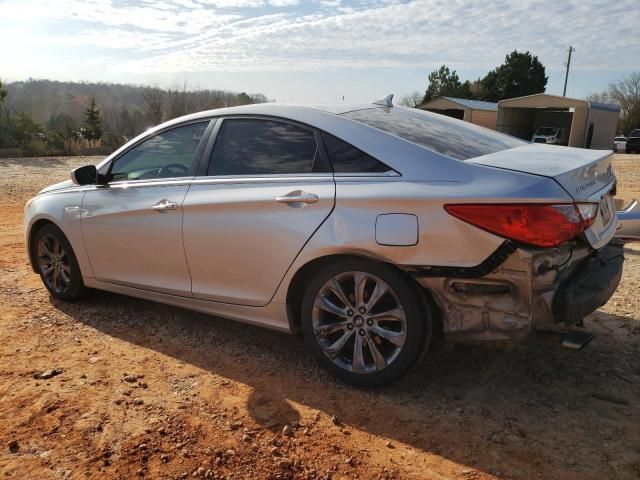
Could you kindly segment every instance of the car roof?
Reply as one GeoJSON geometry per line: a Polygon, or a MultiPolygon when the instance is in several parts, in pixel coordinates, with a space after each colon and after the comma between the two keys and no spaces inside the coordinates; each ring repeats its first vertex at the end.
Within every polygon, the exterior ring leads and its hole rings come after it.
{"type": "Polygon", "coordinates": [[[339,119],[352,122],[341,115],[348,112],[380,108],[384,107],[373,104],[353,104],[319,105],[304,105],[285,103],[268,102],[264,103],[252,104],[201,111],[172,119],[150,128],[138,136],[134,140],[154,134],[159,131],[187,122],[212,119],[218,117],[242,115],[269,116],[307,124],[313,127],[325,130],[328,123],[332,123],[339,119]]]}
{"type": "Polygon", "coordinates": [[[372,104],[355,104],[347,103],[316,105],[312,104],[302,104],[275,102],[268,102],[266,103],[261,103],[230,107],[226,107],[198,112],[178,119],[182,121],[188,119],[207,118],[216,116],[237,115],[272,115],[285,118],[298,116],[294,113],[300,109],[308,110],[322,114],[328,114],[339,115],[354,111],[378,108],[383,107],[372,104]]]}

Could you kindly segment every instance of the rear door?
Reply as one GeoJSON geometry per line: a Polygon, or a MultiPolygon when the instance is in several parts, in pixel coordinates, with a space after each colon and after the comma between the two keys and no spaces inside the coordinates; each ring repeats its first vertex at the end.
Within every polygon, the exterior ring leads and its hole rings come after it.
{"type": "Polygon", "coordinates": [[[183,204],[184,215],[183,230],[185,251],[192,282],[192,293],[195,298],[242,305],[260,306],[268,304],[287,270],[305,244],[334,208],[335,185],[319,133],[306,126],[271,118],[236,117],[219,121],[214,132],[215,140],[209,162],[192,184],[183,204]]]}

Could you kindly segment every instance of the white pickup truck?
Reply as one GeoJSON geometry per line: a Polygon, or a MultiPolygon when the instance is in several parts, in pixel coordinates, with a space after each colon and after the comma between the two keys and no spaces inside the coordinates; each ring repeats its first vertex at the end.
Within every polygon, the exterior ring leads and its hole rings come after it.
{"type": "Polygon", "coordinates": [[[551,144],[564,145],[568,144],[565,133],[565,129],[558,127],[539,127],[535,132],[531,140],[532,143],[540,143],[551,144]]]}

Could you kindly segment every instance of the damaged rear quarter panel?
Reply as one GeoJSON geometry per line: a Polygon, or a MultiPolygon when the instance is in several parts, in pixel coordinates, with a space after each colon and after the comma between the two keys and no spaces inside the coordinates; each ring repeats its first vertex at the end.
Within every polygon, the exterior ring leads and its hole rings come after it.
{"type": "Polygon", "coordinates": [[[482,341],[510,341],[522,338],[535,328],[556,323],[552,304],[562,272],[572,270],[574,266],[589,254],[589,249],[586,245],[575,242],[551,249],[516,248],[505,261],[488,274],[480,278],[444,277],[420,277],[419,282],[432,293],[443,317],[443,330],[449,340],[465,342],[482,341]],[[506,287],[507,292],[494,294],[487,293],[479,294],[462,293],[454,289],[455,281],[483,285],[500,285],[506,287]]]}

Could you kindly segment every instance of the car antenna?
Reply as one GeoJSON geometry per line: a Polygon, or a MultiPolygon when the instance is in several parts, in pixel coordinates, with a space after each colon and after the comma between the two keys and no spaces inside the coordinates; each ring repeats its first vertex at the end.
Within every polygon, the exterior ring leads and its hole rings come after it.
{"type": "Polygon", "coordinates": [[[386,107],[393,107],[393,105],[392,100],[394,96],[394,94],[389,94],[383,98],[372,102],[374,105],[378,105],[386,107]]]}

